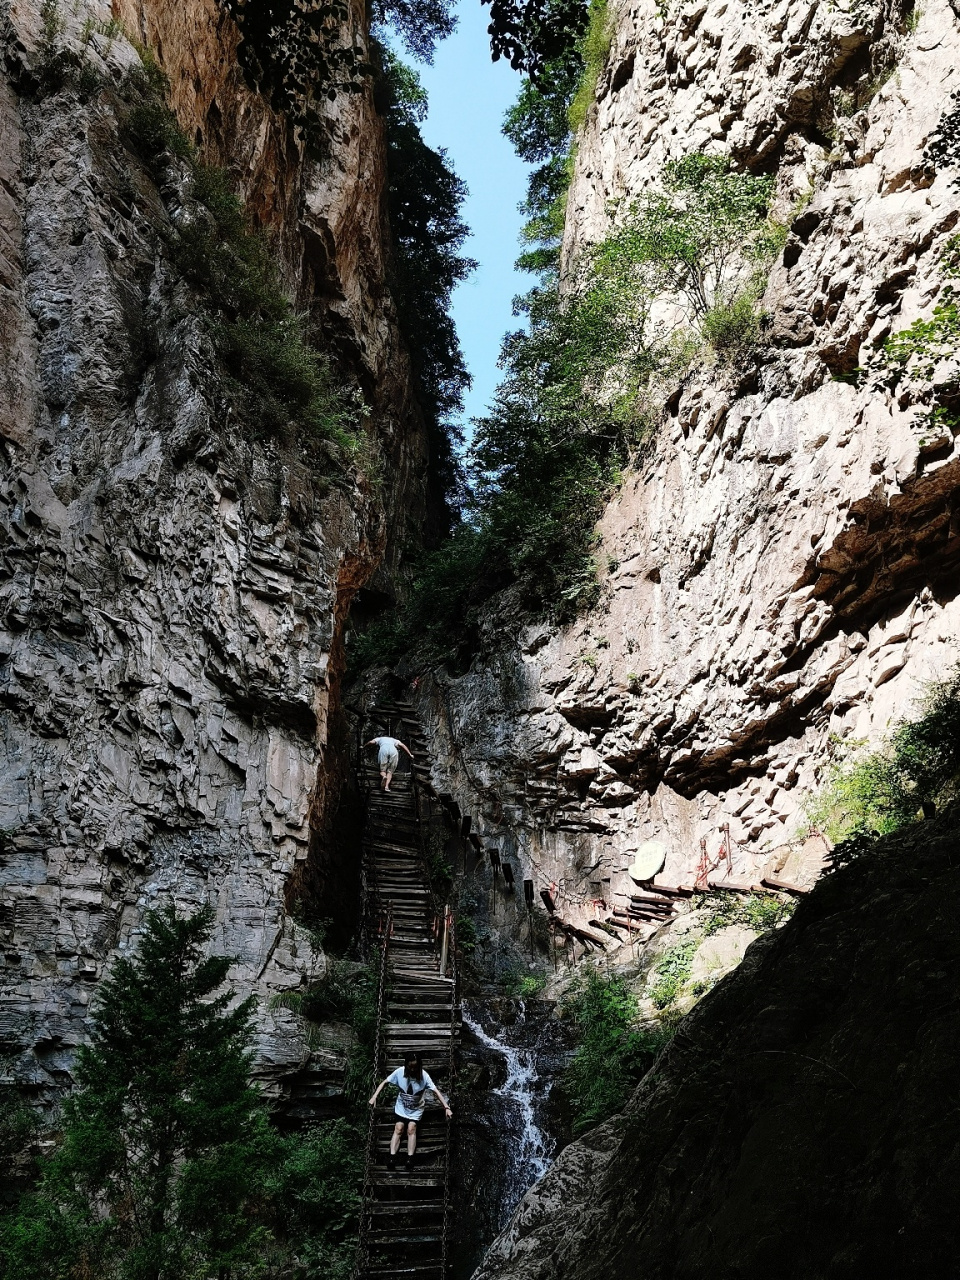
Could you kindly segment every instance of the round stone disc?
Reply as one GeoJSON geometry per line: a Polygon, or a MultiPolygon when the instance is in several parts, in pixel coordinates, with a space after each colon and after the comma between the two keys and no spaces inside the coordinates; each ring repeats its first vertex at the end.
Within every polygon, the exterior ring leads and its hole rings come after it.
{"type": "Polygon", "coordinates": [[[663,867],[666,855],[665,846],[655,841],[648,841],[641,845],[636,852],[634,861],[628,869],[630,877],[639,883],[650,879],[656,875],[663,867]]]}

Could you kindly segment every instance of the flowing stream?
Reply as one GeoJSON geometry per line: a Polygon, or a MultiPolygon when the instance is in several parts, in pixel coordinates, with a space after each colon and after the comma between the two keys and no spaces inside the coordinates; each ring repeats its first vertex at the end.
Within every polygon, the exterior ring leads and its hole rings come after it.
{"type": "Polygon", "coordinates": [[[453,1280],[467,1280],[498,1233],[506,1226],[525,1193],[544,1174],[569,1135],[562,1095],[555,1090],[569,1056],[566,1028],[553,1016],[554,1006],[550,1001],[479,997],[463,1001],[463,1036],[460,1053],[459,1142],[454,1191],[456,1222],[453,1280]]]}
{"type": "MultiPolygon", "coordinates": [[[[504,1137],[507,1146],[505,1167],[507,1196],[503,1204],[503,1219],[504,1223],[529,1187],[545,1173],[551,1162],[548,1154],[555,1145],[537,1121],[534,1100],[543,1096],[543,1084],[537,1073],[535,1048],[531,1047],[516,1047],[505,1040],[488,1034],[464,1005],[462,1016],[464,1022],[482,1044],[502,1055],[505,1060],[507,1071],[506,1081],[497,1091],[508,1103],[513,1115],[506,1118],[504,1137]]],[[[526,1009],[523,1001],[518,1001],[518,1017],[511,1030],[526,1023],[526,1009]]]]}

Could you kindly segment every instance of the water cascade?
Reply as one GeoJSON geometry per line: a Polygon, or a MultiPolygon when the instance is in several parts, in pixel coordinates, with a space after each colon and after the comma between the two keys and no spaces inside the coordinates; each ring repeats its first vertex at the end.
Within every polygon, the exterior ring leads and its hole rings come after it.
{"type": "MultiPolygon", "coordinates": [[[[464,1005],[463,1021],[482,1044],[504,1056],[507,1072],[506,1080],[497,1092],[507,1103],[503,1136],[516,1141],[505,1144],[503,1165],[506,1194],[502,1203],[502,1218],[506,1221],[527,1189],[545,1173],[550,1164],[554,1143],[538,1122],[534,1099],[542,1098],[543,1084],[539,1077],[534,1048],[513,1046],[505,1039],[489,1035],[464,1005]]],[[[526,1027],[526,1009],[524,1001],[518,1001],[518,1016],[514,1027],[526,1027]]]]}
{"type": "Polygon", "coordinates": [[[570,1135],[561,1090],[554,1090],[570,1053],[565,1025],[555,1018],[552,1001],[495,998],[464,999],[459,1104],[460,1132],[456,1174],[455,1209],[458,1224],[453,1280],[467,1280],[490,1243],[509,1220],[524,1194],[545,1172],[570,1135]]]}

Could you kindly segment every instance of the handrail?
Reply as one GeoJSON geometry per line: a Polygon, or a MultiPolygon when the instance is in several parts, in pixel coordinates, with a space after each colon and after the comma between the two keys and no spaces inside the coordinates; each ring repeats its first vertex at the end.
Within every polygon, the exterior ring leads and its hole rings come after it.
{"type": "MultiPolygon", "coordinates": [[[[387,981],[389,942],[392,930],[392,909],[389,904],[383,922],[377,996],[376,1029],[373,1055],[374,1087],[381,1077],[383,1066],[383,1013],[387,981]]],[[[376,1105],[370,1111],[366,1149],[359,1237],[354,1276],[358,1280],[366,1266],[368,1254],[368,1216],[364,1210],[368,1200],[371,1170],[375,1162],[377,1147],[376,1105]]]]}

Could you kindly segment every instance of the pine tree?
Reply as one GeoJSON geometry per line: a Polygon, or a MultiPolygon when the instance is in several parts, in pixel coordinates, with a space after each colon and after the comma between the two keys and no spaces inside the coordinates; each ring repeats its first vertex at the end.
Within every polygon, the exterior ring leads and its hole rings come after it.
{"type": "Polygon", "coordinates": [[[65,1103],[62,1146],[46,1168],[38,1190],[4,1232],[0,1258],[9,1275],[108,1280],[185,1280],[189,1277],[240,1277],[269,1234],[258,1218],[264,1176],[277,1151],[260,1095],[249,1084],[250,998],[232,1009],[230,995],[220,991],[231,961],[223,956],[204,956],[214,917],[209,907],[184,918],[168,907],[149,914],[136,959],[119,958],[102,986],[95,1010],[90,1044],[79,1051],[75,1073],[76,1090],[65,1103]]]}

